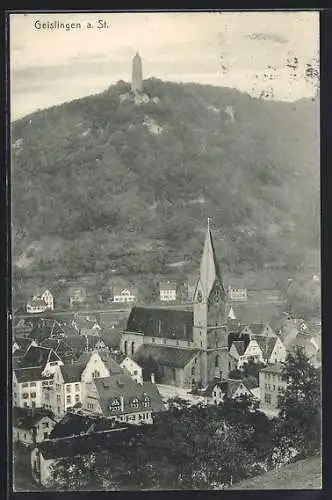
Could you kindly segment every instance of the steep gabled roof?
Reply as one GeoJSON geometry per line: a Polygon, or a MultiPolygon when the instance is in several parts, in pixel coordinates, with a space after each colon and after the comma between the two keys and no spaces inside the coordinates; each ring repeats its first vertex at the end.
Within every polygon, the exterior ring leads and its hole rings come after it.
{"type": "Polygon", "coordinates": [[[15,369],[14,372],[19,383],[31,382],[43,380],[48,380],[52,378],[52,376],[42,376],[42,374],[44,367],[39,367],[21,368],[22,367],[15,369]]]}
{"type": "Polygon", "coordinates": [[[64,383],[69,383],[80,382],[81,380],[81,376],[84,370],[86,365],[84,365],[84,363],[79,362],[76,362],[72,363],[66,364],[60,367],[61,372],[64,380],[64,383]]]}
{"type": "Polygon", "coordinates": [[[146,336],[178,339],[191,341],[193,337],[193,311],[161,308],[155,308],[133,307],[128,319],[126,331],[141,333],[146,336]]]}
{"type": "Polygon", "coordinates": [[[263,331],[265,327],[265,324],[263,323],[251,323],[249,326],[250,329],[254,335],[258,335],[262,334],[263,331]]]}
{"type": "Polygon", "coordinates": [[[109,416],[115,414],[109,409],[114,400],[123,401],[123,413],[135,413],[138,411],[149,410],[154,412],[157,411],[161,411],[165,409],[163,402],[156,385],[149,382],[144,382],[142,385],[133,380],[130,375],[124,374],[119,374],[104,378],[94,379],[95,385],[99,396],[98,399],[104,416],[109,416]],[[145,399],[148,398],[150,402],[150,406],[145,408],[144,403],[145,399]],[[137,400],[139,407],[133,407],[132,404],[133,400],[137,400]]]}
{"type": "Polygon", "coordinates": [[[39,346],[30,346],[29,348],[23,357],[21,361],[21,366],[26,368],[29,367],[40,367],[44,368],[46,364],[50,360],[56,360],[60,361],[59,356],[51,349],[39,346]]]}
{"type": "Polygon", "coordinates": [[[175,347],[163,346],[158,346],[147,344],[141,346],[135,354],[134,359],[138,364],[142,365],[145,361],[151,357],[155,361],[159,364],[159,365],[172,368],[183,368],[199,353],[199,349],[183,349],[175,347]]]}
{"type": "Polygon", "coordinates": [[[254,334],[251,338],[251,339],[256,341],[258,344],[262,352],[263,358],[266,360],[270,359],[270,357],[272,353],[276,343],[279,339],[276,337],[259,336],[261,335],[254,336],[254,334]]]}
{"type": "Polygon", "coordinates": [[[240,357],[241,356],[245,353],[246,348],[245,343],[244,341],[233,341],[232,344],[236,349],[240,357]]]}
{"type": "Polygon", "coordinates": [[[122,331],[123,333],[123,328],[108,328],[107,330],[103,331],[101,331],[99,335],[107,347],[114,348],[119,348],[121,339],[122,331]]]}

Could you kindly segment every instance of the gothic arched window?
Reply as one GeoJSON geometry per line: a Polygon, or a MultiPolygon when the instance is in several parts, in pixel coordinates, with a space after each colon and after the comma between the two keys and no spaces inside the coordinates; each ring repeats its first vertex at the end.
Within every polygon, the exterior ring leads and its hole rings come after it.
{"type": "Polygon", "coordinates": [[[127,341],[124,341],[124,353],[127,354],[127,341]]]}
{"type": "Polygon", "coordinates": [[[134,341],[132,341],[131,348],[131,354],[133,357],[135,349],[135,345],[134,341]]]}

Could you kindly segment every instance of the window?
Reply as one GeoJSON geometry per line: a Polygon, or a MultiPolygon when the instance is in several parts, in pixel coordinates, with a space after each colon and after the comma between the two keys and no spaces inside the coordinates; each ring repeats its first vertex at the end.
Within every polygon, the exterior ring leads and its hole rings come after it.
{"type": "Polygon", "coordinates": [[[23,383],[22,386],[22,388],[26,388],[30,385],[27,383],[23,383]]]}
{"type": "Polygon", "coordinates": [[[43,422],[42,426],[45,430],[45,428],[49,428],[49,422],[43,422]]]}
{"type": "Polygon", "coordinates": [[[66,384],[66,392],[71,392],[71,384],[66,384]]]}
{"type": "Polygon", "coordinates": [[[94,409],[94,405],[91,403],[87,403],[87,408],[93,410],[94,409]]]}
{"type": "Polygon", "coordinates": [[[79,402],[80,401],[80,397],[77,393],[75,396],[75,402],[79,402]]]}
{"type": "Polygon", "coordinates": [[[57,396],[56,400],[58,401],[61,401],[61,397],[58,393],[57,396]]]}
{"type": "Polygon", "coordinates": [[[117,400],[113,400],[109,408],[110,408],[111,411],[120,411],[121,406],[119,401],[117,400]]]}
{"type": "Polygon", "coordinates": [[[48,438],[48,434],[46,431],[44,434],[44,439],[47,439],[48,438]]]}
{"type": "Polygon", "coordinates": [[[15,399],[17,397],[17,393],[15,393],[13,395],[15,399]]]}
{"type": "Polygon", "coordinates": [[[151,405],[150,398],[146,396],[143,401],[143,406],[146,408],[150,406],[151,405]]]}
{"type": "Polygon", "coordinates": [[[193,376],[195,373],[195,366],[192,366],[191,373],[193,376]]]}
{"type": "Polygon", "coordinates": [[[60,391],[61,387],[61,385],[60,384],[56,384],[56,390],[59,391],[60,391]]]}
{"type": "Polygon", "coordinates": [[[100,376],[100,372],[96,370],[95,370],[92,375],[93,378],[99,378],[100,376]]]}
{"type": "Polygon", "coordinates": [[[31,404],[32,408],[35,408],[36,406],[36,405],[35,401],[32,401],[31,404]]]}
{"type": "Polygon", "coordinates": [[[80,389],[79,383],[75,383],[75,390],[77,393],[80,389]]]}
{"type": "Polygon", "coordinates": [[[31,394],[31,398],[35,399],[36,397],[36,392],[32,392],[31,394]]]}
{"type": "Polygon", "coordinates": [[[138,374],[137,370],[134,370],[133,373],[134,377],[135,376],[138,374]]]}
{"type": "Polygon", "coordinates": [[[28,407],[28,403],[26,402],[24,402],[23,406],[26,407],[28,407]]]}
{"type": "Polygon", "coordinates": [[[217,354],[215,358],[215,366],[216,368],[219,367],[219,355],[217,354]]]}
{"type": "Polygon", "coordinates": [[[267,393],[265,395],[265,403],[270,404],[271,404],[271,394],[267,393]]]}
{"type": "Polygon", "coordinates": [[[71,397],[69,394],[66,398],[66,402],[67,404],[71,404],[71,397]]]}
{"type": "Polygon", "coordinates": [[[131,404],[132,408],[134,409],[138,409],[139,407],[139,403],[138,399],[134,399],[131,404]]]}
{"type": "Polygon", "coordinates": [[[273,385],[273,389],[271,390],[275,391],[276,389],[275,385],[273,385]]]}
{"type": "Polygon", "coordinates": [[[30,385],[30,387],[36,387],[36,382],[31,382],[30,385]]]}
{"type": "Polygon", "coordinates": [[[155,338],[152,338],[152,343],[155,343],[155,338]]]}
{"type": "Polygon", "coordinates": [[[23,399],[28,399],[29,395],[28,393],[23,393],[22,396],[23,399]]]}
{"type": "Polygon", "coordinates": [[[135,344],[133,340],[131,347],[131,351],[132,357],[134,355],[135,349],[135,344]]]}
{"type": "Polygon", "coordinates": [[[128,342],[126,340],[124,343],[124,353],[127,354],[127,346],[128,342]]]}

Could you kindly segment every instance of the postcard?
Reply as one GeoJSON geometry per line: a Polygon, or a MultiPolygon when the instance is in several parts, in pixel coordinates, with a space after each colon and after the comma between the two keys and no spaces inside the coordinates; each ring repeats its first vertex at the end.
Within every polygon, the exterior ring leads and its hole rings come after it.
{"type": "Polygon", "coordinates": [[[12,267],[12,403],[13,491],[91,491],[321,489],[321,345],[319,39],[318,11],[74,12],[17,12],[9,14],[10,52],[12,267]]]}

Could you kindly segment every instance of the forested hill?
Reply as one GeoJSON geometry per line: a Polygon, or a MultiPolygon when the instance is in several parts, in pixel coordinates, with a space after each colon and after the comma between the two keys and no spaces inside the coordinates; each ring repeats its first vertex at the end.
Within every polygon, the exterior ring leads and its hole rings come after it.
{"type": "Polygon", "coordinates": [[[318,104],[310,99],[287,103],[256,99],[232,89],[192,84],[179,84],[150,79],[145,82],[146,102],[134,102],[127,83],[119,82],[102,93],[39,111],[12,124],[13,157],[12,161],[14,262],[28,273],[47,273],[49,281],[53,277],[74,277],[94,273],[105,276],[112,269],[121,274],[133,275],[149,271],[153,273],[165,272],[168,264],[186,260],[189,271],[196,268],[202,248],[207,217],[211,216],[216,238],[216,249],[222,268],[240,273],[247,268],[258,269],[273,263],[280,263],[291,269],[317,250],[319,234],[319,131],[318,104]]]}

